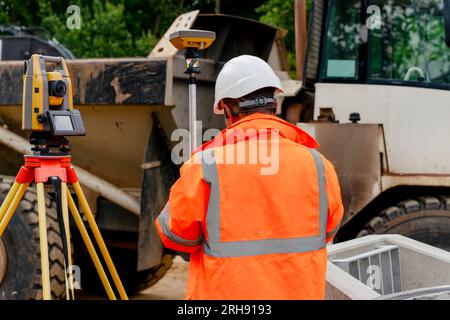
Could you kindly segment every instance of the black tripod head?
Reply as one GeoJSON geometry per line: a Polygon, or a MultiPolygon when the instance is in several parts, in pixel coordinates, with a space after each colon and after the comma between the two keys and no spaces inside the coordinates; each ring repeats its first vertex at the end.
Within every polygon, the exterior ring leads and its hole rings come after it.
{"type": "Polygon", "coordinates": [[[53,136],[47,133],[43,133],[31,132],[29,139],[31,145],[32,145],[31,149],[34,155],[69,155],[71,149],[69,140],[63,136],[53,136]]]}

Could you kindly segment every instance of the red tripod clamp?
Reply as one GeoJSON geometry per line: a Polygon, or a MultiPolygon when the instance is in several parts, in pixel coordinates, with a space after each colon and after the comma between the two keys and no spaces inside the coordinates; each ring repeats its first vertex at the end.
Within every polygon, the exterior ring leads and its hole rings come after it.
{"type": "Polygon", "coordinates": [[[64,182],[71,184],[78,182],[78,178],[75,171],[71,165],[71,156],[45,156],[25,155],[25,165],[21,167],[16,177],[16,181],[19,183],[32,183],[33,181],[36,183],[42,182],[43,183],[47,182],[50,177],[59,177],[63,183],[64,182]]]}

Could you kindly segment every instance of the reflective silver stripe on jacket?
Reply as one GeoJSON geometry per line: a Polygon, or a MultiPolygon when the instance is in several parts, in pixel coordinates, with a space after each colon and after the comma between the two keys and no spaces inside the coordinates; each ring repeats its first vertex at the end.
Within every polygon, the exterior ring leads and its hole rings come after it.
{"type": "Polygon", "coordinates": [[[170,212],[169,211],[169,203],[168,201],[166,205],[164,208],[158,218],[159,223],[164,234],[168,239],[178,244],[183,246],[187,246],[191,247],[196,246],[202,243],[203,241],[203,236],[195,240],[191,240],[185,239],[177,235],[170,230],[169,223],[170,212]]]}
{"type": "Polygon", "coordinates": [[[206,225],[208,240],[204,242],[204,253],[210,256],[217,257],[236,257],[269,254],[294,253],[310,252],[318,250],[326,246],[326,229],[328,213],[328,199],[326,190],[325,171],[324,164],[318,152],[312,149],[308,149],[313,157],[317,171],[319,191],[319,234],[316,236],[285,239],[271,239],[244,241],[220,241],[220,195],[218,173],[213,153],[213,149],[208,149],[202,152],[202,172],[204,180],[210,184],[210,196],[206,219],[206,225]]]}

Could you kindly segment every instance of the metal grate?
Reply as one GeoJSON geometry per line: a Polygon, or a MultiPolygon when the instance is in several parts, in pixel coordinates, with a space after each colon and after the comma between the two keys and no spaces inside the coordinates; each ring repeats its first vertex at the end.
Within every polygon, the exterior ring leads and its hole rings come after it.
{"type": "Polygon", "coordinates": [[[399,247],[395,245],[384,245],[386,246],[381,246],[374,250],[358,255],[344,259],[330,260],[333,263],[372,289],[382,295],[396,293],[402,291],[402,281],[400,264],[399,247]]]}

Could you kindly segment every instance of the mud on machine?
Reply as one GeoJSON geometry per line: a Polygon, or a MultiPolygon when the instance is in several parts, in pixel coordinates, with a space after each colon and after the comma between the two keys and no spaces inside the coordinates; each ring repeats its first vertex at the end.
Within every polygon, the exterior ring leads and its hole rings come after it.
{"type": "Polygon", "coordinates": [[[58,223],[63,244],[65,271],[66,299],[71,300],[75,299],[70,240],[69,210],[84,242],[109,299],[116,300],[116,292],[122,300],[128,299],[127,295],[114,265],[79,182],[75,171],[71,164],[70,145],[67,136],[84,136],[86,133],[80,112],[73,108],[72,86],[67,67],[63,58],[39,55],[35,54],[25,63],[23,80],[22,130],[31,132],[29,137],[32,153],[24,156],[25,162],[19,171],[12,186],[0,208],[0,238],[6,229],[29,185],[34,182],[37,190],[40,251],[43,299],[51,300],[49,260],[46,216],[45,193],[44,186],[48,185],[53,188],[56,200],[58,223]],[[70,191],[68,186],[72,186],[84,215],[115,286],[116,291],[114,291],[70,191]]]}

